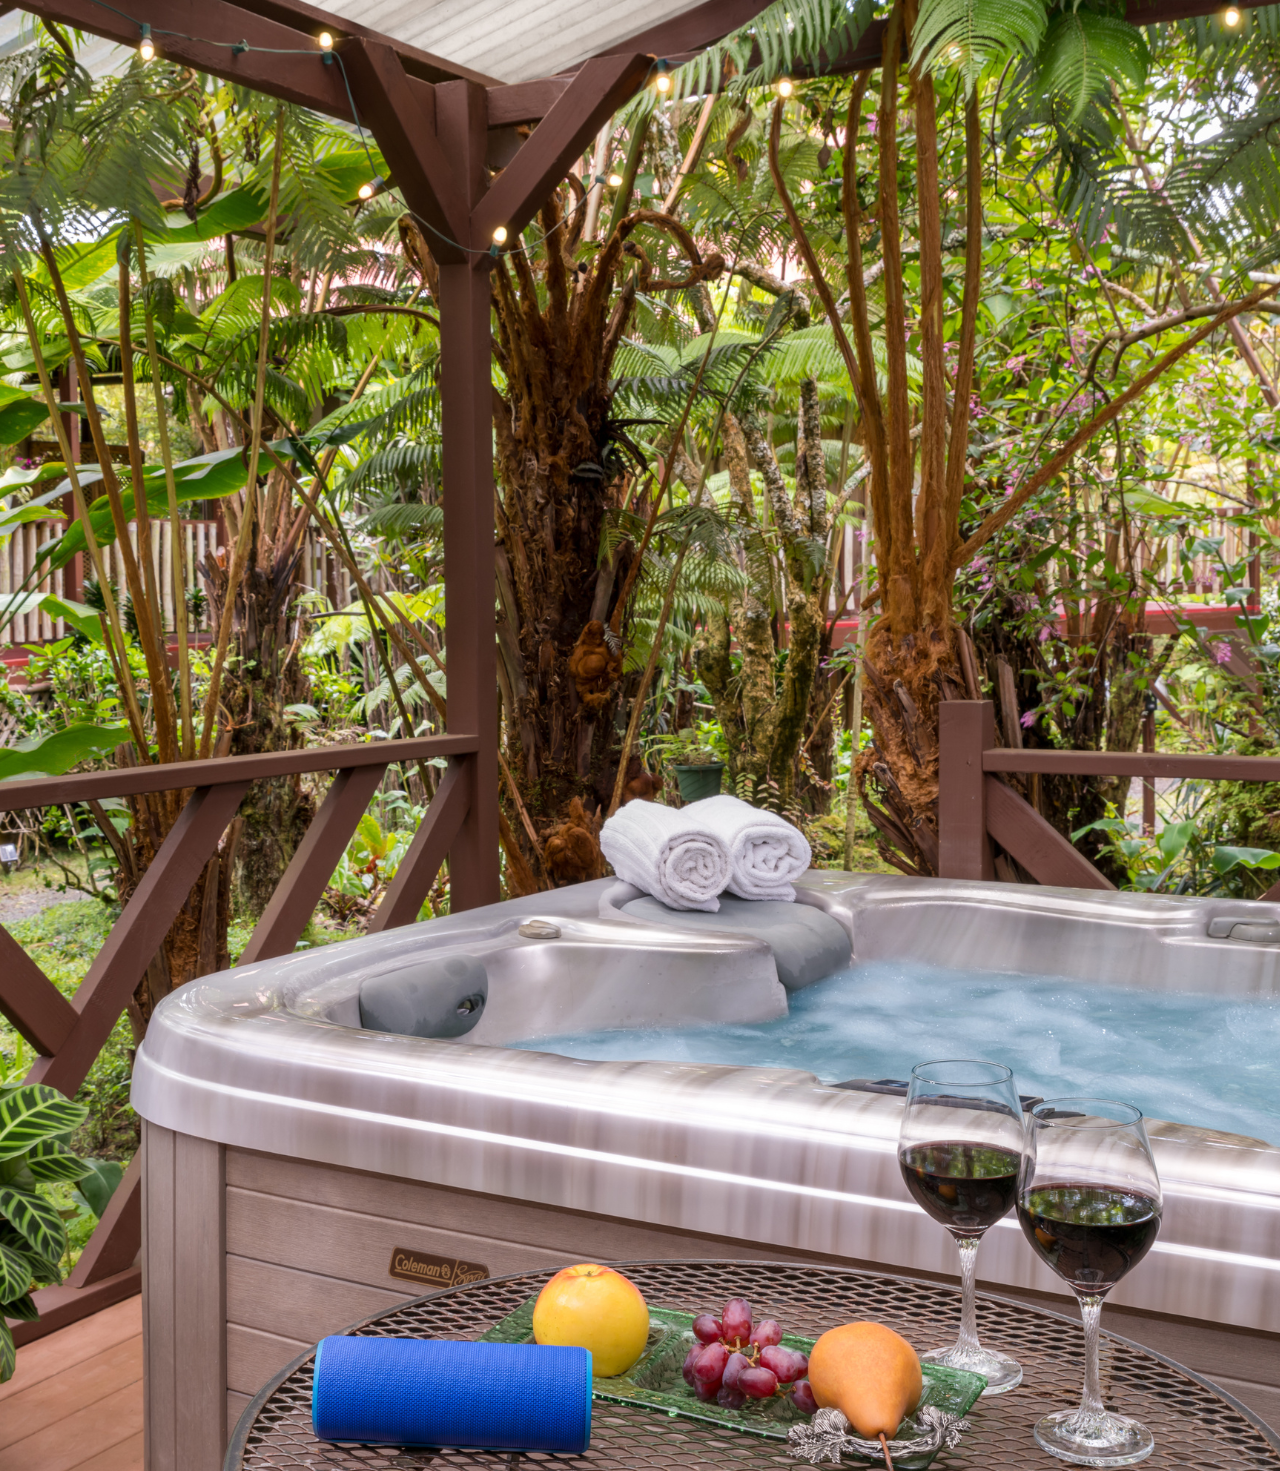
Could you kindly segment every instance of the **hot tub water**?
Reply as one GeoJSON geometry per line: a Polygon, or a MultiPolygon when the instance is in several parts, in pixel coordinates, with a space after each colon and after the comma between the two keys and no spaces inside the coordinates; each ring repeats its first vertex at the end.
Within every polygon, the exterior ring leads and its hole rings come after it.
{"type": "Polygon", "coordinates": [[[1134,1103],[1149,1116],[1280,1142],[1280,1002],[1118,988],[1061,979],[942,969],[913,962],[876,961],[849,968],[790,996],[789,1016],[765,1023],[596,1032],[532,1038],[511,1046],[593,1060],[652,1060],[804,1068],[828,1084],[853,1077],[905,1079],[919,1061],[969,1055],[1009,1064],[1023,1094],[1108,1096],[1134,1103]]]}

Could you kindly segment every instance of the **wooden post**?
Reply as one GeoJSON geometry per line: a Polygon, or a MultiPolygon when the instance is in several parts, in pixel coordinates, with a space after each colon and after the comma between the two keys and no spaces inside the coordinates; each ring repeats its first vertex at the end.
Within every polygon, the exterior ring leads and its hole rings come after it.
{"type": "Polygon", "coordinates": [[[990,701],[947,701],[940,704],[939,825],[939,873],[942,878],[994,880],[993,852],[987,832],[982,753],[995,745],[994,708],[990,701]]]}
{"type": "MultiPolygon", "coordinates": [[[[450,909],[458,911],[499,901],[499,868],[494,539],[490,294],[488,241],[462,241],[486,252],[440,267],[441,371],[444,537],[448,666],[447,723],[449,732],[479,735],[479,747],[472,758],[469,811],[450,849],[450,909]]],[[[487,101],[484,87],[460,80],[437,86],[437,132],[469,214],[476,207],[486,188],[487,101]]]]}

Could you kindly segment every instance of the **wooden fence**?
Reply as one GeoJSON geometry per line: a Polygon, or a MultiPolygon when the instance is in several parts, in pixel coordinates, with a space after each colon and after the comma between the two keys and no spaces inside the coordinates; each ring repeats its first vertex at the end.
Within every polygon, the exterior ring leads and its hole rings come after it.
{"type": "MultiPolygon", "coordinates": [[[[1280,757],[1047,750],[996,747],[994,706],[988,701],[951,701],[940,706],[939,830],[939,874],[945,878],[996,879],[992,839],[1040,884],[1111,890],[1115,886],[1026,800],[1000,778],[1002,774],[1158,778],[1280,782],[1280,757]]],[[[1280,902],[1279,881],[1259,897],[1280,902]]]]}
{"type": "MultiPolygon", "coordinates": [[[[73,1097],[82,1084],[254,780],[328,770],[337,774],[239,961],[247,963],[289,953],[303,932],[360,819],[390,764],[445,756],[449,762],[415,836],[369,927],[372,932],[413,923],[472,805],[477,736],[445,735],[354,746],[332,747],[65,776],[13,780],[0,784],[0,812],[171,790],[191,790],[173,829],[116,921],[106,942],[69,1002],[5,929],[0,926],[0,1011],[39,1054],[26,1081],[48,1084],[73,1097]]],[[[13,1324],[15,1342],[25,1343],[140,1291],[140,1159],[135,1157],[66,1284],[36,1291],[39,1322],[13,1324]]],[[[457,885],[456,908],[467,908],[468,898],[457,885]]]]}
{"type": "MultiPolygon", "coordinates": [[[[7,541],[0,543],[0,599],[24,589],[81,601],[82,567],[73,565],[36,577],[38,549],[65,531],[65,519],[54,516],[18,527],[7,541]]],[[[355,589],[344,566],[338,562],[323,536],[310,527],[304,535],[299,579],[303,586],[328,598],[334,607],[346,607],[355,600],[355,589]]],[[[204,585],[197,569],[209,552],[216,552],[221,545],[219,523],[213,520],[183,521],[185,583],[189,592],[204,585]]],[[[168,521],[158,518],[151,525],[152,560],[164,608],[166,628],[176,627],[172,580],[173,534],[168,521]]],[[[0,628],[0,647],[48,641],[66,636],[65,622],[38,611],[19,615],[5,628],[0,628]]],[[[119,547],[114,543],[104,550],[109,573],[118,589],[126,586],[119,547]]],[[[188,625],[196,631],[211,631],[208,611],[188,625]]],[[[130,523],[131,543],[137,552],[137,523],[130,523]]]]}

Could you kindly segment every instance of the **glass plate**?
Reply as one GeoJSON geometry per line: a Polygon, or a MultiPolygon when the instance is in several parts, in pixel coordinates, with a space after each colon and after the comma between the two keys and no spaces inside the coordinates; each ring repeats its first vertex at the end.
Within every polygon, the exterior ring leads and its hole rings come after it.
{"type": "MultiPolygon", "coordinates": [[[[614,1377],[593,1376],[593,1397],[615,1403],[643,1406],[665,1414],[700,1420],[758,1436],[785,1440],[790,1426],[810,1419],[779,1394],[766,1401],[750,1401],[738,1411],[700,1402],[681,1376],[684,1359],[694,1342],[692,1315],[650,1306],[650,1331],[647,1345],[639,1360],[625,1375],[614,1377]]],[[[920,1407],[932,1406],[962,1417],[979,1398],[987,1381],[978,1374],[927,1364],[922,1366],[924,1389],[920,1407]]],[[[482,1342],[533,1343],[532,1320],[536,1297],[532,1297],[482,1336],[482,1342]]],[[[936,1453],[895,1459],[895,1465],[909,1471],[929,1466],[936,1453]]],[[[809,1354],[816,1340],[784,1333],[782,1345],[809,1354]]],[[[894,1439],[909,1439],[921,1433],[913,1417],[906,1418],[894,1439]]]]}

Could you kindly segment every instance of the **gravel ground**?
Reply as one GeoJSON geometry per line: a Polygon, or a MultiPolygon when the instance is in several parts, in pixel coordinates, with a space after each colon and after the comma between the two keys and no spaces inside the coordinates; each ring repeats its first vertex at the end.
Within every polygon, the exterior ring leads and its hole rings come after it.
{"type": "Polygon", "coordinates": [[[0,925],[28,918],[55,904],[84,900],[89,896],[79,891],[59,892],[55,889],[27,885],[11,888],[0,878],[0,925]]]}

